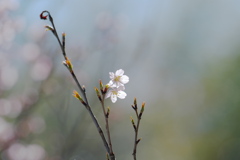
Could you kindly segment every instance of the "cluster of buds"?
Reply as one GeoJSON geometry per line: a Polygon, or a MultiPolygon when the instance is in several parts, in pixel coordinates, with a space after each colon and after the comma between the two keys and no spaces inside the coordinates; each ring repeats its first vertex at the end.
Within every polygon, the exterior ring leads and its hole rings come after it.
{"type": "Polygon", "coordinates": [[[99,84],[100,88],[99,86],[100,90],[99,92],[99,89],[96,87],[94,88],[99,100],[101,101],[99,102],[102,102],[104,97],[107,92],[109,88],[109,86],[107,85],[103,86],[103,84],[101,80],[100,79],[99,84]],[[101,95],[100,93],[101,90],[101,95]]]}

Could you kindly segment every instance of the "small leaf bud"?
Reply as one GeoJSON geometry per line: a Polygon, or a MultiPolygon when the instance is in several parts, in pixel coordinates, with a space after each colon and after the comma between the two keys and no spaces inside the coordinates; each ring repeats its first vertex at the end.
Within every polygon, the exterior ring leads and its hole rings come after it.
{"type": "Polygon", "coordinates": [[[138,99],[134,98],[134,105],[135,107],[133,108],[137,109],[137,100],[138,99]]]}
{"type": "Polygon", "coordinates": [[[67,56],[65,61],[67,65],[70,72],[73,72],[73,69],[72,71],[73,67],[73,66],[71,62],[68,58],[67,56]]]}
{"type": "Polygon", "coordinates": [[[103,90],[103,94],[105,94],[108,90],[110,87],[109,85],[105,85],[105,88],[103,90]]]}
{"type": "Polygon", "coordinates": [[[62,33],[62,43],[64,50],[65,48],[65,41],[66,33],[62,33]]]}
{"type": "Polygon", "coordinates": [[[136,142],[137,145],[141,140],[143,138],[139,138],[136,142]]]}
{"type": "Polygon", "coordinates": [[[84,85],[82,85],[82,89],[85,93],[86,91],[86,89],[84,85]]]}
{"type": "Polygon", "coordinates": [[[145,106],[145,102],[143,102],[142,105],[141,110],[139,116],[140,119],[144,111],[145,106]]]}
{"type": "Polygon", "coordinates": [[[51,26],[47,26],[49,25],[45,26],[47,32],[49,29],[50,31],[54,31],[54,28],[51,26]]]}
{"type": "Polygon", "coordinates": [[[98,89],[98,88],[94,87],[96,88],[94,88],[98,97],[101,102],[102,100],[99,90],[98,89]]]}
{"type": "Polygon", "coordinates": [[[106,156],[107,160],[110,160],[109,157],[108,153],[106,153],[106,156]]]}
{"type": "Polygon", "coordinates": [[[103,84],[101,80],[99,80],[99,84],[102,95],[103,93],[103,84]]]}
{"type": "Polygon", "coordinates": [[[73,96],[79,100],[85,107],[86,105],[86,104],[82,98],[77,91],[74,90],[73,92],[73,96]]]}
{"type": "Polygon", "coordinates": [[[133,105],[131,105],[134,110],[136,110],[135,106],[133,105]]]}
{"type": "Polygon", "coordinates": [[[131,117],[130,116],[132,124],[135,131],[137,130],[135,129],[137,129],[133,118],[131,117]]]}

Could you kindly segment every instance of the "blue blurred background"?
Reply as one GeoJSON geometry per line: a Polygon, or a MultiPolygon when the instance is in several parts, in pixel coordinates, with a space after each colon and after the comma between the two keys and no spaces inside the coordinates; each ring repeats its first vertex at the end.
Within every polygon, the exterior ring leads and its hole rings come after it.
{"type": "Polygon", "coordinates": [[[140,104],[145,100],[146,104],[145,111],[141,122],[139,136],[143,138],[139,144],[137,154],[138,160],[240,160],[240,70],[240,1],[234,0],[184,0],[180,1],[176,0],[123,0],[119,1],[107,0],[94,1],[90,0],[0,0],[0,140],[1,160],[82,160],[105,159],[105,150],[98,133],[86,110],[72,95],[72,91],[78,89],[66,68],[62,64],[63,58],[57,41],[50,31],[45,31],[44,25],[50,25],[49,21],[40,20],[39,15],[44,10],[50,11],[53,18],[59,34],[66,32],[66,51],[73,64],[75,72],[81,83],[85,85],[91,106],[103,129],[105,124],[100,105],[94,90],[100,78],[105,84],[109,82],[109,73],[122,68],[130,78],[130,82],[126,85],[127,98],[112,105],[110,99],[106,100],[107,105],[111,107],[110,120],[113,148],[117,159],[122,160],[132,159],[132,153],[134,137],[134,131],[129,117],[135,115],[131,107],[135,96],[140,104]]]}

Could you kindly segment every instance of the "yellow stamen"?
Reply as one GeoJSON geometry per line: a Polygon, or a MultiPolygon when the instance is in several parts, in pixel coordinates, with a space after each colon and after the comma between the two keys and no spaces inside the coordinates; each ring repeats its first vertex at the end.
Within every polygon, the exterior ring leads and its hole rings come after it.
{"type": "Polygon", "coordinates": [[[118,76],[114,78],[114,81],[119,81],[121,77],[122,76],[118,76]]]}

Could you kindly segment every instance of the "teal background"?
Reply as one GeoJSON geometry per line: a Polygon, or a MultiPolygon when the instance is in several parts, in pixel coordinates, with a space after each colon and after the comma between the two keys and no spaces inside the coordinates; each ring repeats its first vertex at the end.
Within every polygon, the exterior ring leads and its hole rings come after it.
{"type": "Polygon", "coordinates": [[[109,83],[109,72],[114,72],[119,69],[123,69],[130,80],[126,87],[127,98],[123,100],[118,99],[117,103],[112,104],[109,98],[105,104],[111,108],[110,117],[110,125],[114,152],[118,160],[127,160],[132,158],[134,131],[131,125],[130,116],[136,119],[134,112],[131,107],[135,96],[139,105],[144,101],[146,104],[140,127],[139,135],[142,139],[138,146],[137,154],[138,160],[236,160],[240,159],[240,128],[239,124],[240,116],[240,76],[239,72],[240,64],[239,44],[240,38],[240,2],[236,0],[150,0],[123,0],[119,1],[107,0],[94,1],[76,0],[0,0],[0,141],[1,159],[8,160],[82,160],[105,159],[105,150],[97,131],[86,110],[72,95],[72,90],[78,90],[68,71],[62,64],[63,58],[57,41],[50,31],[45,31],[44,25],[50,25],[49,21],[40,20],[39,15],[44,10],[50,11],[60,36],[62,32],[66,32],[66,50],[81,84],[85,85],[90,105],[104,130],[105,126],[100,104],[94,90],[101,78],[104,84],[109,83]]]}

